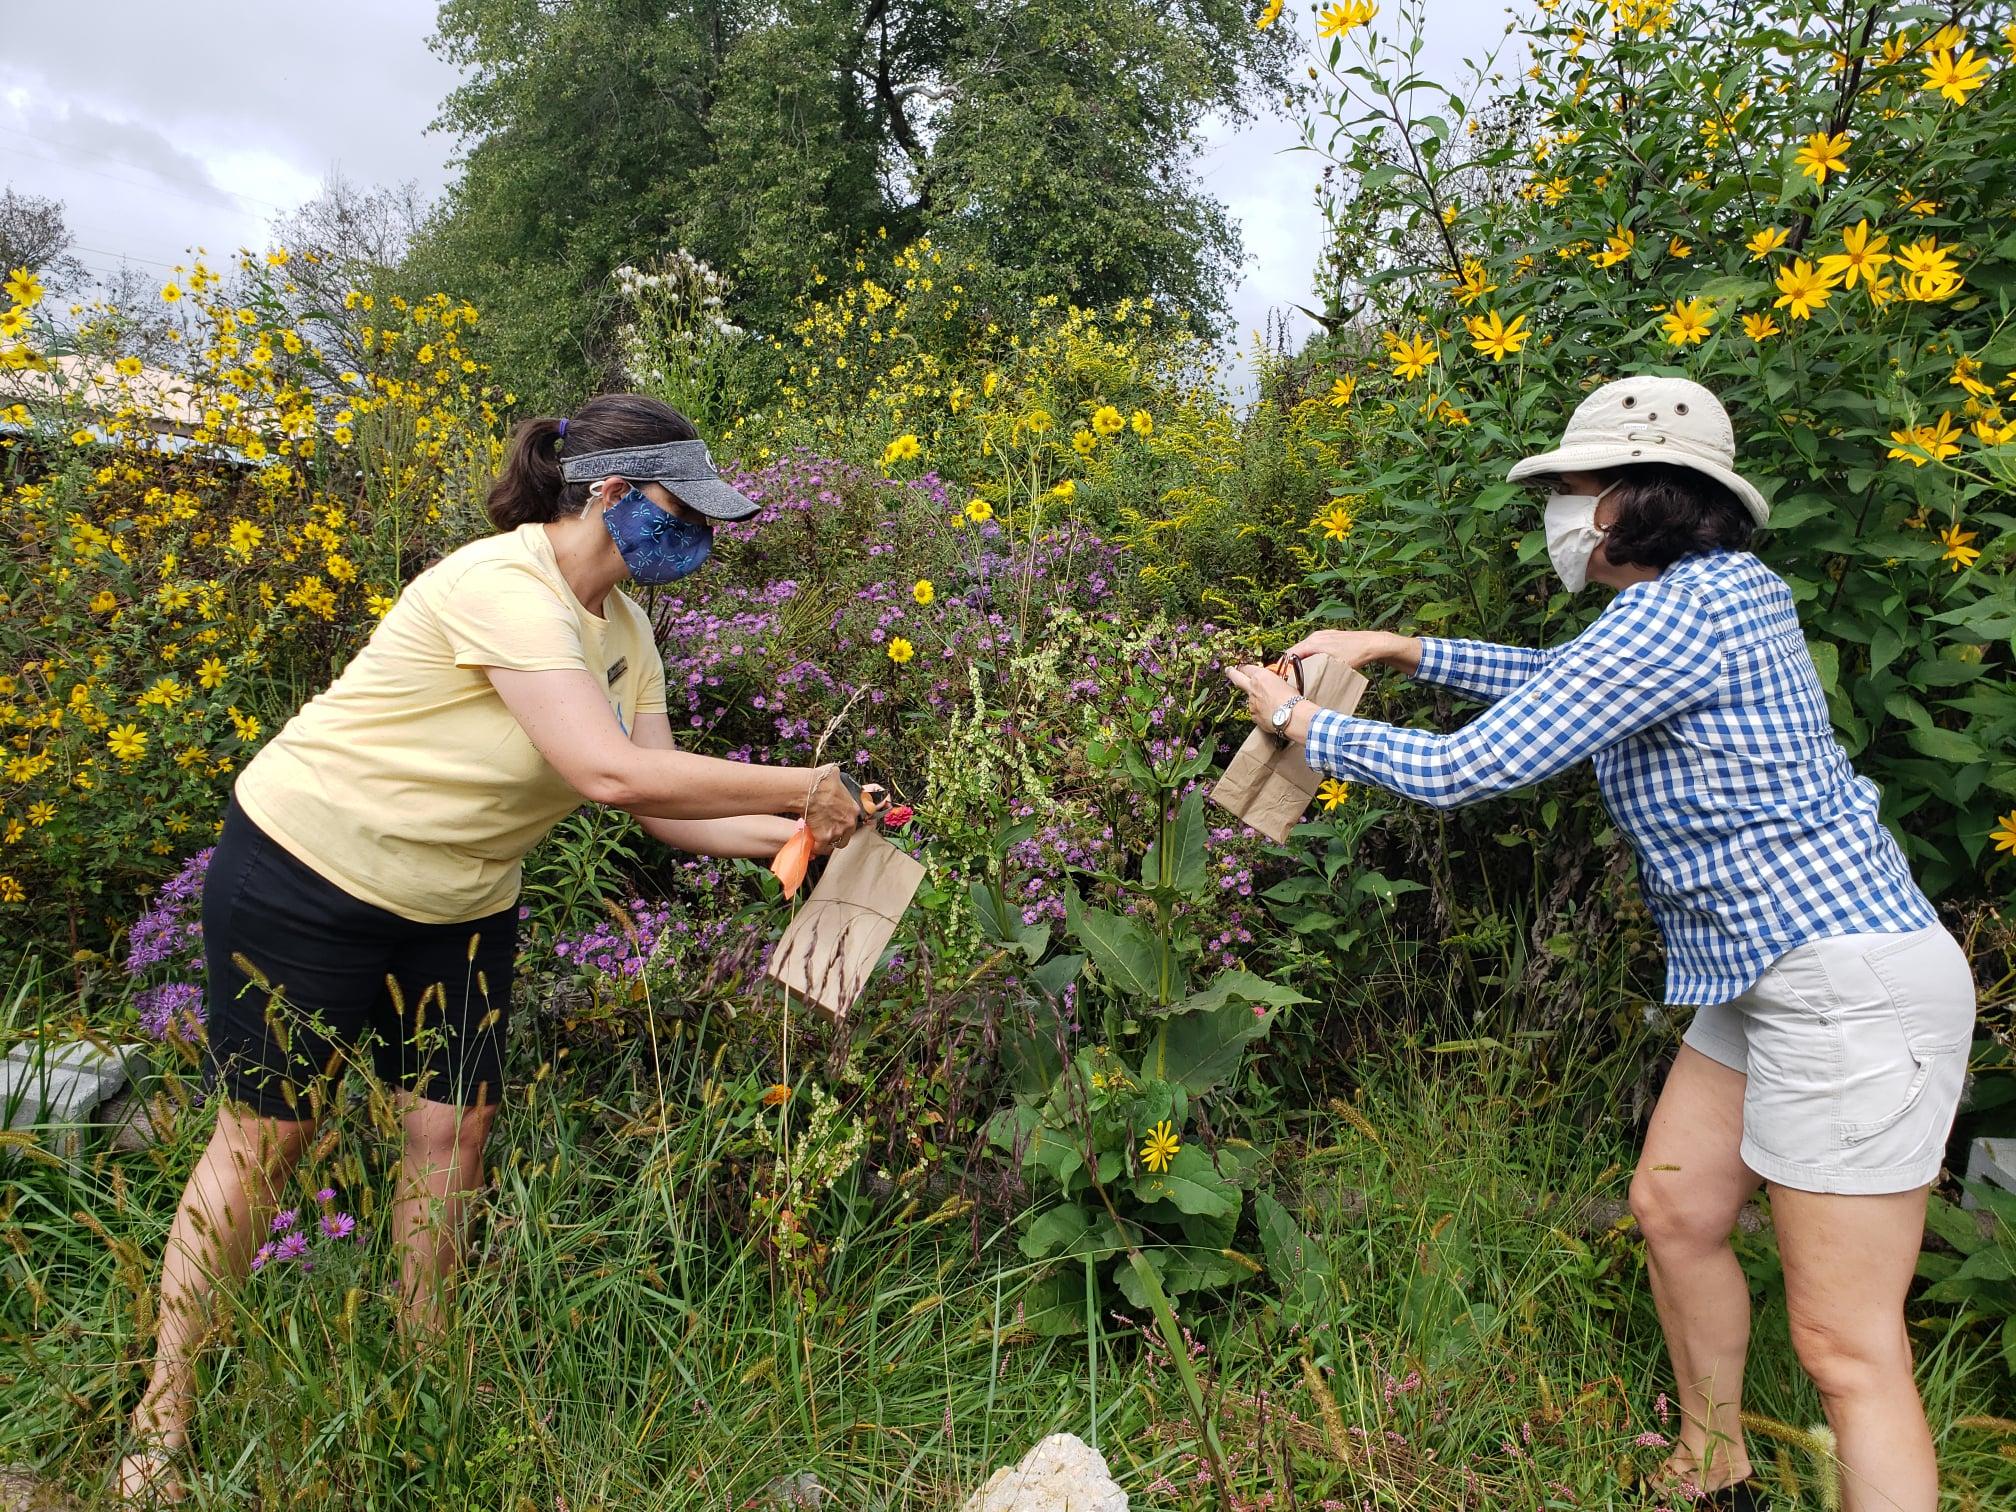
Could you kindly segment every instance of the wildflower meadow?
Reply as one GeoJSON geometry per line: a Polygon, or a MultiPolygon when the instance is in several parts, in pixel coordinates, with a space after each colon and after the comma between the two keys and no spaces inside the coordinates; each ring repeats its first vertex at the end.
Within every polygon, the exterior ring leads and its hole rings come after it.
{"type": "MultiPolygon", "coordinates": [[[[756,21],[715,82],[738,111],[788,73],[820,130],[776,149],[832,197],[799,225],[772,194],[736,219],[726,149],[683,185],[694,220],[623,243],[608,205],[491,306],[501,265],[467,248],[503,221],[510,132],[484,138],[454,211],[383,267],[310,244],[190,258],[152,293],[143,361],[130,309],[61,295],[35,267],[0,273],[0,1049],[97,1046],[126,1082],[117,1119],[8,1117],[0,1153],[0,1505],[104,1507],[151,1350],[158,1269],[176,1199],[217,1114],[204,1074],[203,884],[234,776],[355,653],[416,574],[489,529],[481,504],[516,422],[605,388],[655,394],[690,416],[757,515],[719,528],[703,573],[633,593],[656,633],[678,745],[748,763],[842,763],[909,810],[885,832],[925,873],[862,998],[837,1022],[787,998],[764,968],[798,906],[761,862],[674,854],[618,810],[584,805],[527,857],[504,1096],[445,1328],[402,1330],[393,1210],[401,1105],[366,1063],[349,1068],[251,1258],[208,1315],[185,1487],[193,1507],[950,1508],[1051,1432],[1095,1445],[1134,1508],[1414,1512],[1687,1506],[1649,1479],[1681,1431],[1628,1191],[1640,1136],[1686,1020],[1662,1001],[1660,939],[1587,770],[1452,812],[1330,779],[1278,845],[1208,801],[1251,724],[1224,674],[1327,627],[1555,645],[1601,609],[1552,574],[1536,498],[1503,478],[1600,382],[1637,371],[1695,378],[1721,396],[1772,517],[1752,548],[1790,585],[1839,737],[1975,976],[1980,1022],[1906,1317],[1948,1508],[2016,1506],[2016,1196],[1964,1173],[1975,1140],[2016,1140],[2016,25],[2008,4],[1522,0],[1461,80],[1423,72],[1420,3],[1254,4],[1227,20],[1113,18],[1157,36],[1129,97],[1245,87],[1295,111],[1329,233],[1307,295],[1308,340],[1258,333],[1235,359],[1216,329],[1217,231],[1184,251],[1133,169],[1056,168],[1099,81],[1055,82],[1058,143],[1004,115],[1003,168],[949,89],[933,134],[884,146],[946,198],[866,221],[851,96],[832,104],[756,21]],[[558,309],[581,326],[550,361],[558,309]]],[[[1734,1241],[1756,1310],[1742,1420],[1768,1506],[1844,1505],[1822,1402],[1795,1359],[1769,1203],[1752,1201],[1734,1241]]],[[[1442,730],[1471,714],[1457,695],[1380,676],[1359,712],[1442,730]]],[[[1034,9],[1030,35],[1057,49],[1099,17],[1034,9]]],[[[828,47],[853,12],[791,21],[828,47]]]]}

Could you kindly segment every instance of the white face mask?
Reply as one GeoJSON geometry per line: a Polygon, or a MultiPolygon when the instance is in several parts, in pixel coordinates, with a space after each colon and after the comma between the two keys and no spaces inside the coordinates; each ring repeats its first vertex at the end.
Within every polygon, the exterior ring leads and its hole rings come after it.
{"type": "Polygon", "coordinates": [[[1618,485],[1614,483],[1597,495],[1550,494],[1546,503],[1543,524],[1550,559],[1567,592],[1578,593],[1586,586],[1589,560],[1606,533],[1595,525],[1595,511],[1602,498],[1618,485]]]}

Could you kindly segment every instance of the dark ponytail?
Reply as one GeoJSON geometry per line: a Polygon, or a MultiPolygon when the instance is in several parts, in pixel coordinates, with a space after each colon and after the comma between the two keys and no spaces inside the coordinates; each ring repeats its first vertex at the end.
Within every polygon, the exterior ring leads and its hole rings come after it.
{"type": "Polygon", "coordinates": [[[667,404],[643,394],[620,393],[593,396],[567,418],[539,417],[521,422],[512,438],[502,471],[489,491],[485,510],[499,531],[513,530],[524,524],[549,522],[579,513],[589,499],[590,482],[564,482],[561,463],[565,456],[628,447],[700,439],[691,421],[667,404]]]}

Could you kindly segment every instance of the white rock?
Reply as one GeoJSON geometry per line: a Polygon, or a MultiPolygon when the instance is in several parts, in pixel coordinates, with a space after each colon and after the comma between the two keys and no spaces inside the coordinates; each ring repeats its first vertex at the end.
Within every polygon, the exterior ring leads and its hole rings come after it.
{"type": "Polygon", "coordinates": [[[999,1469],[965,1504],[961,1512],[1128,1512],[1128,1495],[1112,1480],[1103,1456],[1072,1434],[1055,1434],[1037,1443],[1016,1466],[999,1469]]]}

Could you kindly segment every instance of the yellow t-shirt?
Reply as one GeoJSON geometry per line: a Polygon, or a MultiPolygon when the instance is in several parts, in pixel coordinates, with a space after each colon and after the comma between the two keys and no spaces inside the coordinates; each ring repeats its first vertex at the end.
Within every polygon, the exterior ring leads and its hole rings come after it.
{"type": "Polygon", "coordinates": [[[610,592],[601,618],[587,612],[561,575],[545,528],[532,524],[466,545],[415,578],[333,685],[304,706],[245,768],[234,787],[238,802],[259,828],[308,867],[358,898],[420,923],[464,923],[512,905],[519,892],[522,857],[582,799],[536,749],[481,669],[588,669],[606,691],[613,719],[628,734],[638,714],[665,710],[664,671],[647,616],[622,593],[610,592]]]}

